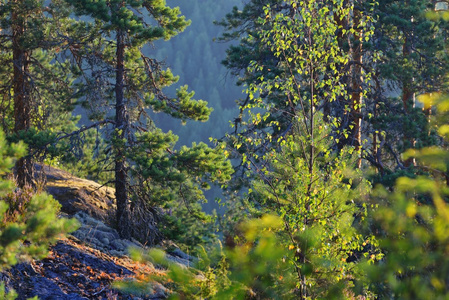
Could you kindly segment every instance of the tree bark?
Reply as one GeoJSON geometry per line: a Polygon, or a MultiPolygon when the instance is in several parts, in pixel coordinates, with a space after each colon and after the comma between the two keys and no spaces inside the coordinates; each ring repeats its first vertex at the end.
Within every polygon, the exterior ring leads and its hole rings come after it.
{"type": "MultiPolygon", "coordinates": [[[[31,100],[29,92],[30,92],[27,78],[28,70],[28,61],[29,53],[23,48],[22,41],[25,31],[25,19],[16,12],[12,12],[12,26],[13,64],[13,92],[14,114],[14,133],[18,134],[20,132],[29,130],[31,121],[31,100]]],[[[27,156],[18,160],[15,167],[16,173],[16,178],[18,187],[22,188],[26,186],[33,186],[33,162],[31,156],[27,156]]]]}
{"type": "MultiPolygon", "coordinates": [[[[130,238],[130,233],[128,188],[128,180],[127,173],[126,158],[122,147],[116,147],[115,168],[115,192],[117,207],[116,219],[118,231],[121,237],[126,238],[130,238]]],[[[125,50],[124,33],[120,28],[116,33],[117,44],[116,55],[117,62],[116,67],[116,81],[115,90],[116,102],[115,133],[120,141],[126,139],[128,128],[128,117],[124,95],[124,78],[125,74],[124,67],[124,54],[125,50]]]]}
{"type": "MultiPolygon", "coordinates": [[[[355,27],[354,42],[353,40],[354,45],[352,50],[353,52],[353,60],[357,63],[353,65],[352,90],[352,95],[351,102],[352,100],[351,122],[354,127],[350,130],[350,134],[352,138],[352,143],[356,150],[360,153],[362,141],[361,134],[361,124],[362,120],[361,116],[362,94],[362,89],[361,84],[363,79],[362,76],[362,33],[359,27],[361,15],[361,12],[355,8],[354,13],[354,29],[355,27]]],[[[359,157],[357,164],[358,168],[362,167],[361,166],[361,158],[359,157]]]]}
{"type": "MultiPolygon", "coordinates": [[[[409,112],[411,104],[413,106],[412,100],[413,102],[414,93],[410,87],[411,83],[407,82],[404,82],[403,85],[402,95],[403,107],[406,114],[409,112]]],[[[409,40],[406,36],[404,41],[403,48],[403,54],[404,58],[408,58],[411,54],[411,46],[409,40]]]]}
{"type": "MultiPolygon", "coordinates": [[[[403,106],[405,114],[408,114],[410,110],[410,105],[413,109],[415,106],[415,94],[411,87],[413,80],[412,78],[411,82],[404,82],[403,85],[402,96],[403,106]]],[[[403,46],[403,54],[404,58],[408,58],[412,52],[411,47],[411,43],[406,35],[403,46]]],[[[404,161],[404,167],[409,167],[416,164],[415,158],[411,157],[404,161]]],[[[416,143],[415,139],[412,136],[411,138],[405,137],[405,140],[409,139],[411,146],[414,147],[416,143]]]]}
{"type": "MultiPolygon", "coordinates": [[[[348,18],[347,16],[343,16],[337,13],[334,13],[333,18],[338,27],[337,34],[337,39],[338,45],[341,50],[342,48],[343,50],[345,41],[344,42],[345,35],[343,34],[344,30],[347,30],[348,24],[348,18]]],[[[324,106],[323,112],[325,120],[329,120],[329,116],[331,115],[331,103],[327,102],[324,106]]],[[[341,102],[341,104],[344,108],[345,104],[346,100],[341,96],[337,97],[337,101],[341,102]]],[[[343,5],[345,8],[348,4],[348,0],[344,0],[343,5]]],[[[339,67],[340,69],[344,66],[340,65],[339,67]]]]}

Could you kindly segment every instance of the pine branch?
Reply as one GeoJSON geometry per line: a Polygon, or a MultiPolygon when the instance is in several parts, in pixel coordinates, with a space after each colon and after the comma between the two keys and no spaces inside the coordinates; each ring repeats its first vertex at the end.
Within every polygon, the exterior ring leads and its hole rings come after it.
{"type": "Polygon", "coordinates": [[[80,128],[80,129],[64,135],[59,137],[54,140],[54,144],[55,143],[61,140],[81,133],[92,128],[100,126],[107,124],[115,124],[115,122],[111,120],[103,120],[92,124],[88,126],[84,126],[80,128]]]}

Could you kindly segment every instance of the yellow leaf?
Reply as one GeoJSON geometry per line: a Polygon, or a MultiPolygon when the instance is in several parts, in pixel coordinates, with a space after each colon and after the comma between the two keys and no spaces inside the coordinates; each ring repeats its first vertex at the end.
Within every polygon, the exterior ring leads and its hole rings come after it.
{"type": "Polygon", "coordinates": [[[428,93],[430,94],[426,94],[418,96],[418,101],[419,101],[424,104],[424,109],[428,109],[432,107],[436,102],[437,99],[440,98],[441,94],[439,93],[428,93]]]}

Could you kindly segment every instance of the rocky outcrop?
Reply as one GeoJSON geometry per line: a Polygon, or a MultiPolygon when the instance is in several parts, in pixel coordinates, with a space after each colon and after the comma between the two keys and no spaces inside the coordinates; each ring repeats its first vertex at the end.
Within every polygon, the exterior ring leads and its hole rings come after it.
{"type": "MultiPolygon", "coordinates": [[[[108,225],[110,220],[110,211],[115,209],[113,189],[102,186],[92,181],[77,178],[64,171],[49,167],[45,167],[40,169],[47,178],[47,191],[51,194],[61,203],[64,216],[76,218],[80,224],[79,229],[50,248],[50,255],[42,260],[19,264],[1,274],[0,281],[4,282],[7,289],[14,289],[19,295],[19,300],[37,296],[42,299],[166,299],[171,292],[159,283],[149,284],[146,294],[134,295],[125,294],[113,288],[112,283],[117,280],[134,280],[134,278],[157,273],[161,275],[165,272],[161,266],[155,266],[150,263],[141,263],[132,261],[127,255],[129,247],[146,248],[136,240],[120,239],[117,231],[108,225]]],[[[171,245],[167,258],[172,261],[186,267],[193,263],[193,258],[171,245]]]]}
{"type": "Polygon", "coordinates": [[[148,294],[138,296],[125,294],[111,287],[114,280],[131,279],[137,274],[149,274],[157,272],[161,272],[149,264],[142,265],[134,262],[127,257],[118,258],[93,249],[70,239],[58,241],[55,246],[51,247],[50,255],[45,259],[17,265],[5,273],[3,277],[9,289],[13,288],[19,295],[19,299],[25,299],[36,296],[40,299],[128,299],[166,299],[169,291],[159,284],[153,286],[148,294]]]}
{"type": "Polygon", "coordinates": [[[100,221],[94,218],[82,211],[76,213],[74,217],[79,221],[81,225],[79,229],[71,234],[73,236],[93,247],[99,250],[118,257],[127,255],[127,250],[131,247],[136,247],[143,248],[143,245],[136,241],[131,241],[124,239],[120,239],[118,232],[114,229],[100,221]]]}
{"type": "Polygon", "coordinates": [[[65,213],[69,215],[73,215],[80,211],[84,212],[98,220],[102,221],[109,224],[115,211],[115,200],[114,189],[110,187],[101,185],[93,181],[76,177],[65,171],[49,166],[42,166],[38,165],[36,168],[38,172],[38,176],[45,178],[46,184],[45,189],[50,194],[62,205],[61,212],[65,213]]]}

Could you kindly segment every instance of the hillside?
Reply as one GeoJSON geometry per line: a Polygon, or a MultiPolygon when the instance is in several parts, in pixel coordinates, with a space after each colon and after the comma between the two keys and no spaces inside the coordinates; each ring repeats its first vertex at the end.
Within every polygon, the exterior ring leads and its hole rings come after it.
{"type": "MultiPolygon", "coordinates": [[[[158,283],[149,288],[148,294],[137,296],[124,294],[112,288],[112,283],[116,280],[134,280],[148,274],[159,274],[164,277],[164,270],[149,263],[143,264],[132,261],[127,255],[128,247],[146,248],[138,242],[120,239],[117,231],[108,225],[115,206],[114,201],[114,192],[112,188],[104,187],[95,182],[75,177],[69,173],[52,167],[44,167],[44,173],[47,180],[47,191],[55,197],[62,205],[61,216],[75,218],[80,222],[80,228],[66,238],[61,238],[56,245],[51,245],[49,256],[43,260],[26,263],[22,263],[3,273],[1,279],[5,283],[8,290],[12,288],[19,294],[18,300],[36,296],[42,299],[165,299],[169,293],[168,289],[158,283]]],[[[171,260],[188,266],[190,257],[183,253],[178,248],[166,256],[171,260]]]]}

